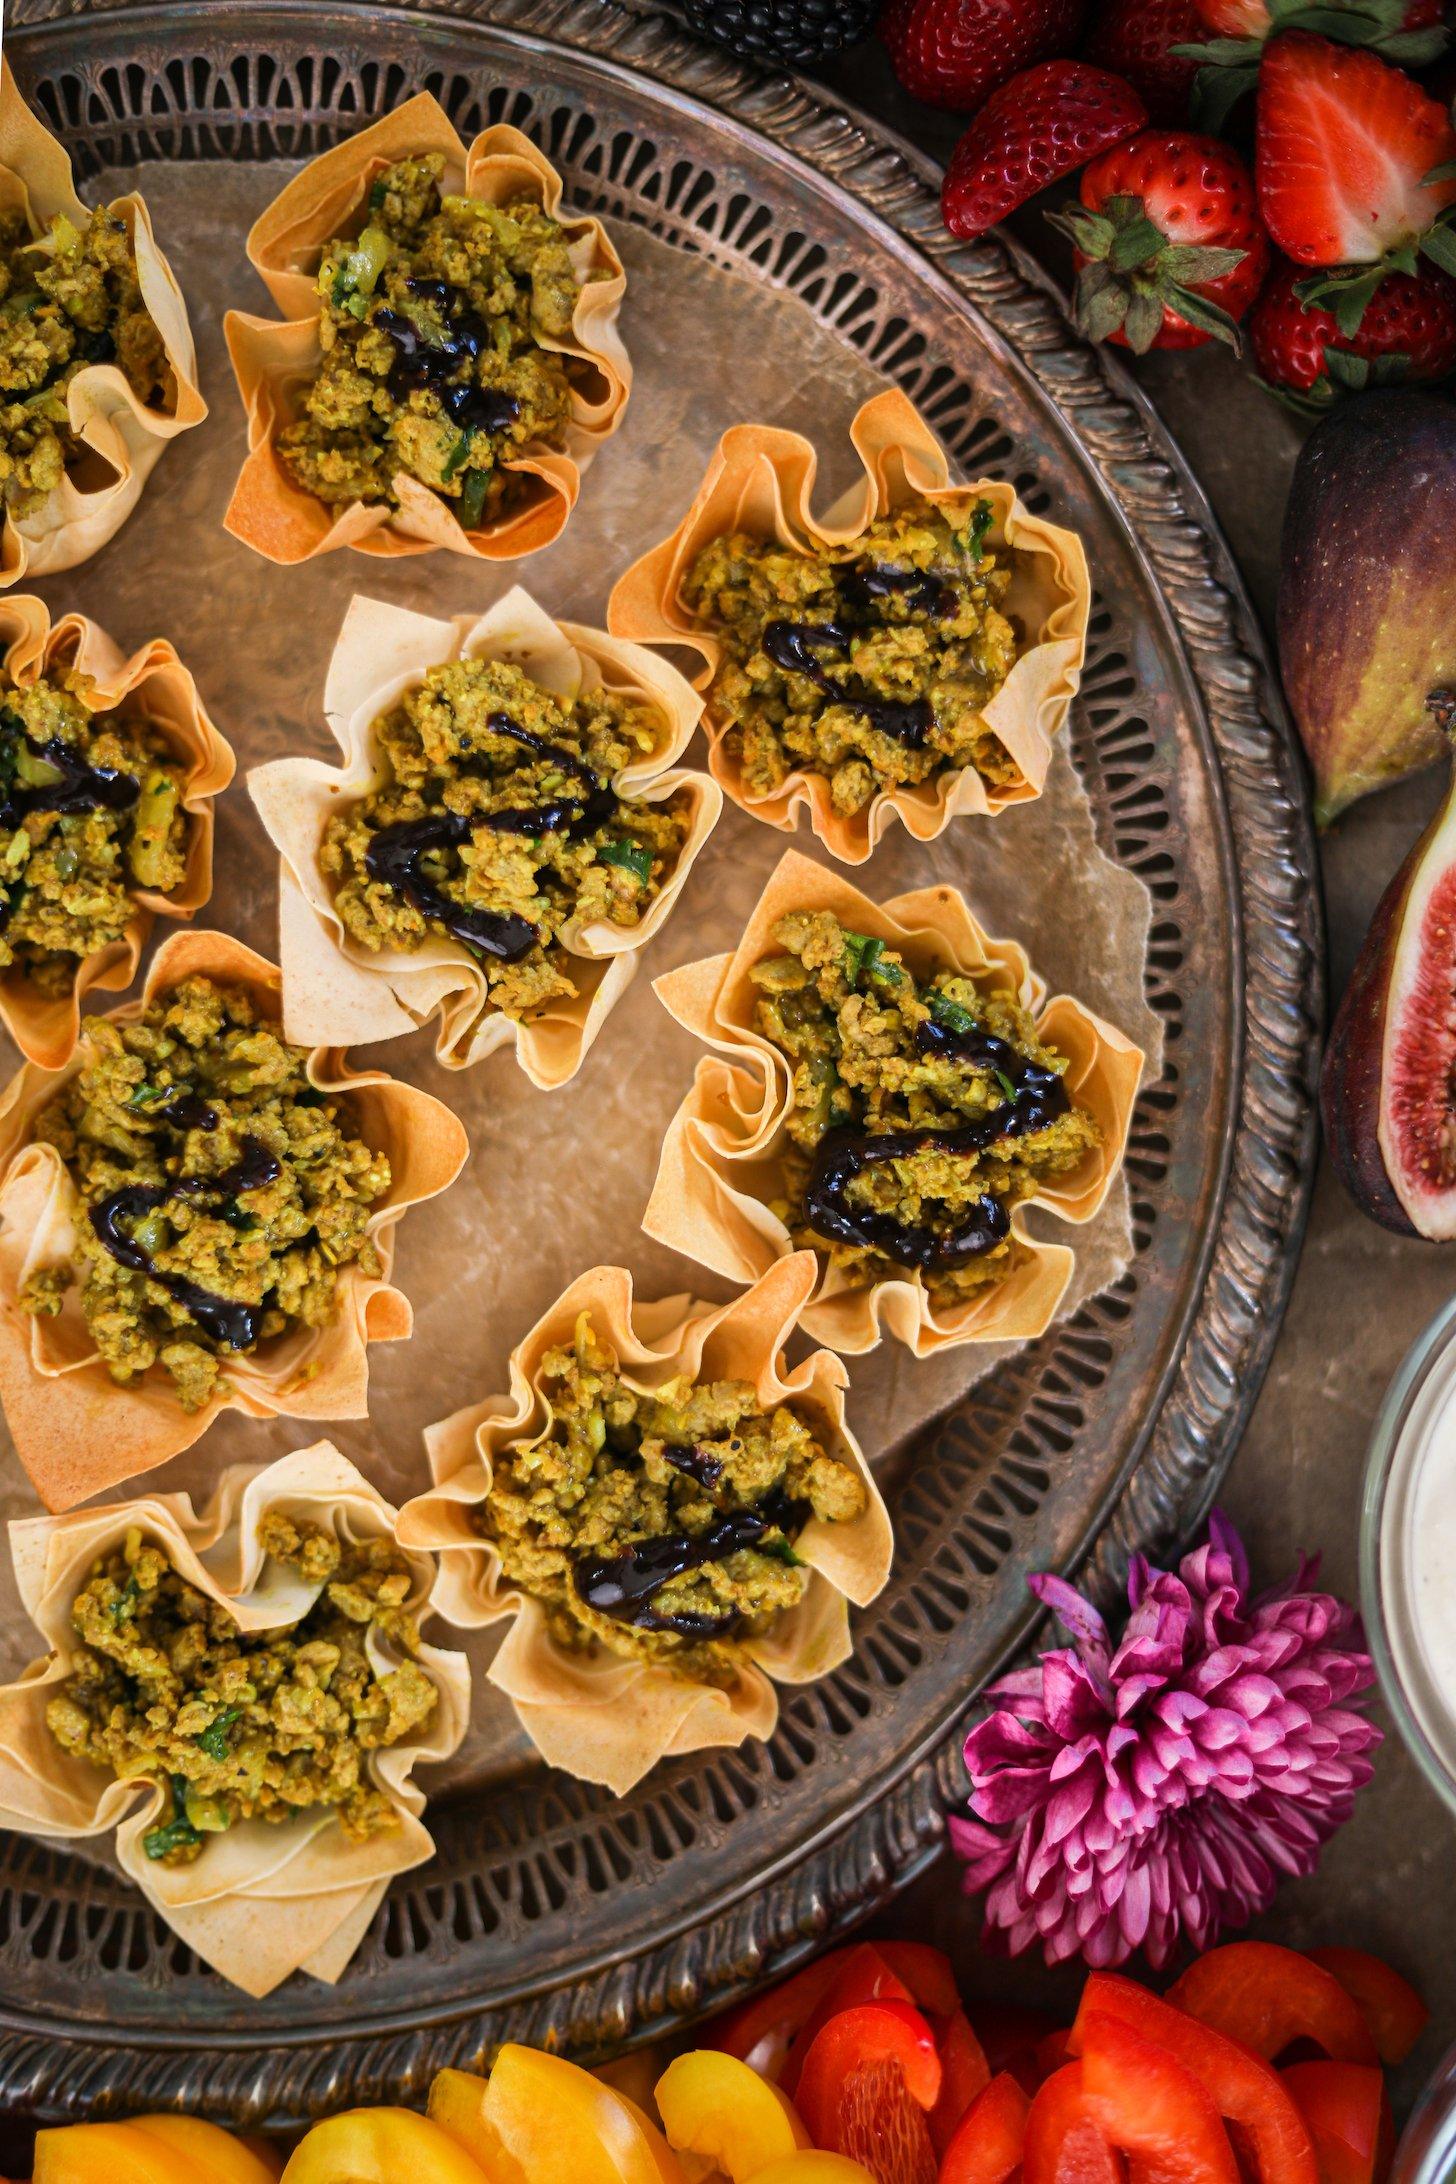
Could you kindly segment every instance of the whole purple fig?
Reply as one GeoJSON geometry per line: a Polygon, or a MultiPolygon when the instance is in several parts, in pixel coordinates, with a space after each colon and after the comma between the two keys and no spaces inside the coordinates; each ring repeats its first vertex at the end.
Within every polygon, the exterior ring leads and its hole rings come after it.
{"type": "Polygon", "coordinates": [[[1434,394],[1388,388],[1341,403],[1316,427],[1298,458],[1283,530],[1277,623],[1280,664],[1288,700],[1315,775],[1317,822],[1324,827],[1354,800],[1435,761],[1448,750],[1426,707],[1431,690],[1456,684],[1456,404],[1434,394]]]}

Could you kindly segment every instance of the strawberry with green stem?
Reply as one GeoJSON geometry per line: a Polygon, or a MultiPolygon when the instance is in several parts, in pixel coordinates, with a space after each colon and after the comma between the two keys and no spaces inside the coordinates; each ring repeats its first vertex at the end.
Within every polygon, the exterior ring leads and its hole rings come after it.
{"type": "Polygon", "coordinates": [[[1080,204],[1047,217],[1074,242],[1079,270],[1074,304],[1078,323],[1089,338],[1123,343],[1140,355],[1153,348],[1192,348],[1217,338],[1240,347],[1239,323],[1260,289],[1268,260],[1268,246],[1248,169],[1233,150],[1215,139],[1181,131],[1145,131],[1094,159],[1081,176],[1080,204]]]}
{"type": "Polygon", "coordinates": [[[1287,256],[1308,270],[1297,291],[1301,301],[1327,307],[1346,336],[1358,331],[1365,308],[1392,272],[1414,275],[1422,258],[1456,275],[1456,134],[1446,109],[1408,76],[1370,52],[1344,46],[1305,31],[1283,32],[1267,45],[1261,66],[1257,111],[1255,172],[1260,208],[1271,238],[1287,256]]]}
{"type": "Polygon", "coordinates": [[[1201,128],[1218,134],[1237,101],[1257,86],[1264,44],[1278,34],[1300,30],[1315,32],[1344,45],[1369,48],[1400,68],[1422,68],[1440,57],[1448,45],[1444,0],[1190,0],[1200,20],[1200,35],[1171,49],[1172,55],[1196,71],[1189,101],[1194,122],[1201,128]]]}
{"type": "Polygon", "coordinates": [[[1344,394],[1390,384],[1429,384],[1445,379],[1456,367],[1456,281],[1433,265],[1422,265],[1414,275],[1393,272],[1383,281],[1353,334],[1343,334],[1332,312],[1301,301],[1299,267],[1281,258],[1275,265],[1249,318],[1248,333],[1257,374],[1286,404],[1304,415],[1320,415],[1344,394]]]}

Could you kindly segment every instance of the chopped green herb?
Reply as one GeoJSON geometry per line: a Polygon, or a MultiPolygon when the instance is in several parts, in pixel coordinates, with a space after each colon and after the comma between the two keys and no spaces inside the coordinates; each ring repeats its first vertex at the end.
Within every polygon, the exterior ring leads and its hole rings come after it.
{"type": "Polygon", "coordinates": [[[995,512],[991,503],[980,499],[972,512],[968,527],[968,550],[972,559],[978,561],[982,555],[984,541],[995,520],[995,512]]]}
{"type": "Polygon", "coordinates": [[[647,847],[628,840],[614,840],[604,845],[598,853],[602,862],[630,870],[642,884],[646,884],[650,878],[652,866],[652,852],[647,847]]]}
{"type": "Polygon", "coordinates": [[[948,996],[940,992],[934,992],[930,997],[930,1009],[933,1020],[945,1030],[958,1035],[972,1031],[976,1025],[976,1020],[972,1014],[948,996]]]}
{"type": "Polygon", "coordinates": [[[387,185],[385,179],[381,176],[372,185],[367,206],[371,213],[380,212],[384,207],[387,195],[387,185]]]}
{"type": "Polygon", "coordinates": [[[258,1225],[256,1216],[247,1210],[235,1199],[231,1199],[217,1209],[217,1217],[238,1232],[245,1233],[253,1229],[258,1225]]]}
{"type": "Polygon", "coordinates": [[[780,1562],[789,1567],[804,1567],[804,1558],[798,1555],[793,1546],[785,1537],[778,1540],[759,1543],[758,1552],[766,1557],[780,1562]]]}
{"type": "Polygon", "coordinates": [[[450,481],[468,462],[472,438],[470,432],[462,432],[442,467],[441,474],[442,483],[450,481]]]}
{"type": "Polygon", "coordinates": [[[140,1596],[140,1588],[135,1576],[129,1578],[116,1599],[109,1604],[109,1613],[114,1621],[119,1623],[131,1617],[137,1600],[140,1596]]]}
{"type": "Polygon", "coordinates": [[[198,1745],[208,1757],[218,1762],[224,1762],[229,1756],[229,1746],[226,1732],[233,1722],[241,1716],[243,1709],[239,1704],[225,1708],[196,1739],[198,1745]]]}
{"type": "Polygon", "coordinates": [[[200,1833],[186,1817],[185,1803],[187,1790],[186,1777],[173,1774],[171,1781],[173,1800],[173,1817],[170,1822],[149,1831],[142,1837],[142,1846],[145,1856],[152,1861],[162,1860],[175,1850],[193,1845],[200,1841],[200,1833]]]}
{"type": "Polygon", "coordinates": [[[481,519],[490,481],[490,474],[486,469],[472,468],[464,471],[457,515],[461,526],[467,530],[477,527],[481,519]]]}
{"type": "Polygon", "coordinates": [[[1016,1095],[1016,1086],[1009,1076],[1003,1071],[998,1068],[993,1071],[999,1085],[1008,1101],[1013,1100],[1016,1095]]]}
{"type": "Polygon", "coordinates": [[[144,1081],[135,1088],[128,1098],[126,1105],[133,1109],[146,1109],[166,1097],[166,1088],[144,1081]]]}
{"type": "Polygon", "coordinates": [[[333,305],[361,321],[366,314],[368,304],[391,253],[390,239],[381,228],[366,226],[353,249],[346,255],[335,273],[330,292],[333,305]]]}
{"type": "Polygon", "coordinates": [[[844,973],[849,984],[856,984],[863,975],[888,985],[899,985],[902,981],[902,972],[894,963],[884,961],[885,943],[878,937],[846,931],[844,973]]]}

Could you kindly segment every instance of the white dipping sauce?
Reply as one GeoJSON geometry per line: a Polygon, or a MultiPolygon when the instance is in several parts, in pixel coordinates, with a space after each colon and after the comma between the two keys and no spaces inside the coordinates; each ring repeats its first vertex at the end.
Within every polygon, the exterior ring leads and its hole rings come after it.
{"type": "Polygon", "coordinates": [[[1440,1766],[1456,1781],[1456,1355],[1449,1351],[1416,1391],[1393,1451],[1381,1514],[1379,1559],[1382,1619],[1392,1662],[1404,1697],[1440,1766]]]}

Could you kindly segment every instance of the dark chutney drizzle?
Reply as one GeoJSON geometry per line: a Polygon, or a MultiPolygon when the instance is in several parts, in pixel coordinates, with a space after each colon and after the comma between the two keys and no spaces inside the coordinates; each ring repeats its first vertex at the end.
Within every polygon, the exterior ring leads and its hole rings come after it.
{"type": "Polygon", "coordinates": [[[455,376],[473,363],[492,341],[487,323],[463,302],[460,291],[443,281],[414,278],[405,281],[408,292],[438,310],[444,322],[444,338],[434,339],[411,318],[387,305],[378,306],[371,321],[390,338],[396,353],[386,379],[387,391],[399,402],[416,389],[434,393],[445,412],[462,431],[497,435],[520,417],[520,399],[503,390],[479,386],[455,376]]]}
{"type": "MultiPolygon", "coordinates": [[[[89,1211],[92,1228],[102,1245],[118,1263],[151,1279],[186,1310],[208,1336],[227,1349],[244,1350],[256,1343],[267,1305],[223,1299],[187,1277],[159,1269],[146,1249],[122,1227],[178,1196],[214,1210],[242,1192],[263,1188],[281,1177],[282,1164],[261,1141],[249,1135],[240,1138],[238,1161],[214,1177],[182,1176],[164,1184],[128,1186],[108,1196],[89,1211]]],[[[158,1115],[178,1131],[211,1131],[219,1125],[217,1113],[196,1093],[184,1091],[173,1095],[158,1115]]]]}
{"type": "MultiPolygon", "coordinates": [[[[49,783],[22,785],[11,778],[0,789],[0,826],[8,830],[20,827],[28,816],[40,810],[76,816],[99,808],[125,812],[137,803],[141,784],[135,776],[120,769],[91,766],[75,747],[57,735],[38,743],[28,735],[13,714],[0,715],[0,729],[21,741],[33,756],[55,769],[59,778],[49,783]]],[[[21,888],[14,886],[0,893],[0,931],[4,931],[20,899],[21,888]]]]}
{"type": "Polygon", "coordinates": [[[775,619],[764,626],[761,648],[782,672],[804,676],[833,701],[861,715],[873,729],[912,749],[922,748],[934,723],[934,709],[929,698],[898,700],[875,697],[857,679],[835,680],[818,656],[823,649],[848,656],[856,630],[872,624],[878,602],[898,596],[910,611],[945,620],[955,609],[955,593],[950,583],[935,573],[870,562],[849,565],[838,572],[835,579],[843,616],[818,625],[775,619]]]}
{"type": "Polygon", "coordinates": [[[1026,1135],[1045,1127],[1069,1110],[1070,1100],[1060,1074],[1019,1054],[1011,1044],[976,1026],[956,1033],[929,1019],[916,1028],[916,1048],[998,1072],[1014,1087],[1010,1097],[983,1118],[955,1127],[866,1134],[845,1126],[828,1132],[817,1147],[804,1197],[808,1226],[824,1237],[873,1250],[899,1264],[929,1272],[953,1269],[995,1248],[1009,1234],[1010,1218],[1005,1206],[988,1192],[973,1202],[960,1226],[946,1230],[896,1220],[892,1215],[852,1206],[847,1197],[848,1185],[870,1166],[932,1150],[968,1157],[1002,1140],[1026,1135]]]}
{"type": "Polygon", "coordinates": [[[650,1605],[655,1595],[675,1577],[757,1544],[769,1530],[798,1531],[812,1514],[808,1504],[791,1499],[778,1487],[753,1506],[722,1514],[699,1535],[670,1534],[637,1542],[614,1557],[580,1559],[573,1568],[572,1581],[580,1599],[596,1610],[645,1630],[667,1632],[698,1640],[722,1633],[739,1620],[734,1610],[721,1615],[700,1611],[662,1614],[650,1605]]]}
{"type": "MultiPolygon", "coordinates": [[[[550,761],[584,786],[582,797],[556,797],[537,807],[515,807],[480,816],[444,812],[380,828],[365,853],[365,867],[371,878],[387,886],[463,944],[509,964],[522,959],[540,940],[539,928],[517,915],[458,905],[420,871],[422,860],[432,852],[462,845],[477,828],[533,834],[555,831],[588,832],[603,824],[616,803],[611,788],[572,753],[522,727],[501,711],[488,716],[488,730],[550,761]]],[[[482,756],[464,762],[461,771],[479,775],[488,770],[482,756]]]]}

